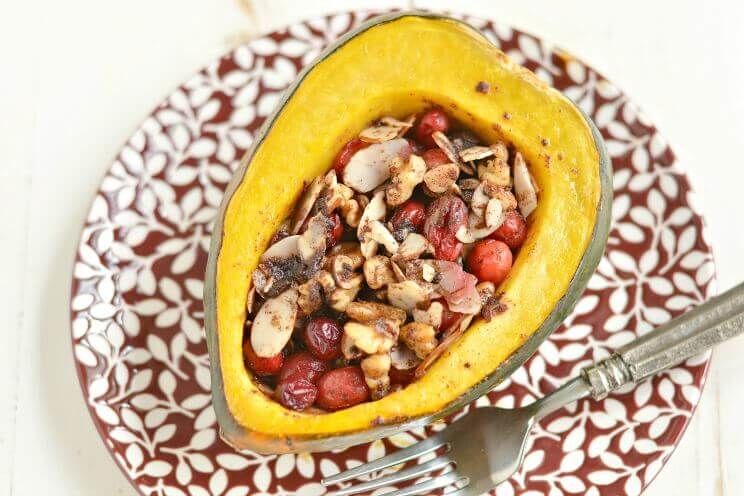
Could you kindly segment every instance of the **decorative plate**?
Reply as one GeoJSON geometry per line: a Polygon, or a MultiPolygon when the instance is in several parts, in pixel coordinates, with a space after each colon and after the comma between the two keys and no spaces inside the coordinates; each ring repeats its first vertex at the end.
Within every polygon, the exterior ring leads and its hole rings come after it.
{"type": "MultiPolygon", "coordinates": [[[[76,368],[92,419],[118,466],[141,494],[175,496],[270,494],[317,496],[323,493],[319,478],[382,455],[427,435],[424,429],[338,452],[274,456],[235,452],[220,440],[211,404],[207,351],[202,328],[202,284],[211,227],[225,186],[256,131],[301,67],[311,61],[325,45],[374,14],[354,11],[295,24],[249,42],[207,66],[162,102],[124,145],[102,181],[83,228],[71,285],[71,328],[76,368]]],[[[713,262],[701,217],[695,211],[688,181],[663,137],[632,101],[593,69],[540,39],[488,20],[466,18],[512,57],[573,99],[594,119],[605,138],[614,165],[614,224],[605,256],[573,314],[528,363],[476,405],[521,406],[550,391],[583,366],[709,297],[715,291],[713,262]]],[[[532,436],[522,470],[493,491],[496,495],[637,495],[654,478],[678,442],[700,397],[708,363],[707,354],[602,402],[584,401],[543,421],[532,436]]]]}

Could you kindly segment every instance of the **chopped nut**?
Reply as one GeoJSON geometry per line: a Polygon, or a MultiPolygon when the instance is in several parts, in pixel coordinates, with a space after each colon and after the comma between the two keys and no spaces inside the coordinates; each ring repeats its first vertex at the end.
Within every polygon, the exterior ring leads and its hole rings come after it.
{"type": "Polygon", "coordinates": [[[436,194],[444,193],[450,190],[457,180],[460,169],[455,163],[449,163],[436,166],[426,172],[423,178],[424,183],[430,192],[436,194]]]}
{"type": "Polygon", "coordinates": [[[404,132],[412,127],[416,117],[414,113],[402,121],[389,116],[384,117],[379,120],[380,124],[389,126],[398,127],[404,132]]]}
{"type": "Polygon", "coordinates": [[[459,152],[459,156],[463,162],[470,162],[486,158],[491,156],[495,153],[490,147],[482,146],[474,146],[464,149],[459,152]]]}
{"type": "Polygon", "coordinates": [[[391,266],[391,262],[387,256],[377,255],[365,260],[363,272],[368,286],[372,289],[379,289],[386,286],[388,284],[396,281],[395,275],[391,266]]]}
{"type": "Polygon", "coordinates": [[[255,302],[255,298],[256,292],[255,286],[252,285],[250,289],[247,294],[246,301],[246,311],[249,315],[253,313],[253,307],[255,302]]]}
{"type": "Polygon", "coordinates": [[[300,239],[300,235],[293,235],[283,238],[269,246],[259,259],[263,262],[275,259],[285,259],[299,254],[298,241],[300,239]]]}
{"type": "Polygon", "coordinates": [[[504,211],[512,210],[516,209],[518,203],[516,198],[512,192],[508,189],[501,187],[497,187],[493,188],[489,188],[489,194],[491,198],[498,199],[501,204],[504,211]]]}
{"type": "Polygon", "coordinates": [[[405,239],[400,245],[396,255],[396,259],[400,259],[406,261],[418,258],[427,251],[432,251],[431,245],[425,237],[418,233],[412,232],[407,235],[405,239]]]}
{"type": "Polygon", "coordinates": [[[461,162],[459,156],[455,147],[453,144],[445,134],[439,131],[434,131],[431,136],[433,140],[437,145],[445,154],[451,162],[459,165],[461,162]]]}
{"type": "Polygon", "coordinates": [[[341,206],[340,210],[346,224],[353,228],[358,227],[360,219],[361,219],[362,209],[356,199],[350,199],[345,203],[341,206]]]}
{"type": "Polygon", "coordinates": [[[343,242],[335,246],[330,250],[329,254],[331,258],[336,255],[344,255],[352,259],[352,263],[356,268],[361,267],[364,261],[364,258],[361,252],[360,244],[356,242],[343,242]]]}
{"type": "Polygon", "coordinates": [[[431,303],[426,310],[418,309],[414,309],[412,312],[414,320],[417,322],[429,325],[436,329],[440,327],[442,322],[444,307],[441,303],[436,301],[431,303]]]}
{"type": "Polygon", "coordinates": [[[390,386],[390,379],[388,375],[391,364],[390,353],[380,353],[371,355],[360,362],[360,365],[365,377],[365,381],[370,390],[371,394],[373,400],[379,399],[383,397],[388,393],[390,386]]]}
{"type": "Polygon", "coordinates": [[[514,159],[514,188],[520,212],[525,219],[534,211],[537,206],[537,189],[521,154],[517,152],[514,159]]]}
{"type": "Polygon", "coordinates": [[[318,310],[323,305],[323,288],[317,279],[311,279],[297,288],[299,294],[297,304],[304,315],[309,315],[318,310]]]}
{"type": "Polygon", "coordinates": [[[399,342],[390,352],[390,357],[392,366],[399,370],[408,370],[417,366],[421,361],[411,349],[404,344],[399,342]]]}
{"type": "Polygon", "coordinates": [[[361,286],[349,289],[337,288],[333,290],[327,300],[330,307],[339,312],[344,312],[349,304],[355,299],[361,287],[361,286]]]}
{"type": "Polygon", "coordinates": [[[398,328],[393,332],[386,328],[376,325],[363,324],[349,320],[344,326],[344,333],[356,348],[367,354],[388,353],[398,339],[398,328]]]}
{"type": "Polygon", "coordinates": [[[375,220],[368,222],[368,231],[366,235],[367,239],[372,240],[380,244],[382,244],[389,253],[393,254],[397,252],[399,248],[399,244],[395,239],[393,235],[382,222],[375,220]]]}
{"type": "Polygon", "coordinates": [[[301,227],[307,218],[324,188],[323,178],[321,176],[317,176],[307,187],[304,192],[297,208],[294,214],[291,224],[291,230],[292,234],[298,233],[301,227]]]}
{"type": "Polygon", "coordinates": [[[396,280],[399,282],[406,280],[407,278],[404,272],[399,265],[397,260],[395,260],[391,259],[391,267],[395,276],[396,280]]]}
{"type": "Polygon", "coordinates": [[[291,337],[297,314],[298,291],[294,289],[289,289],[273,298],[267,299],[258,311],[251,328],[250,337],[251,345],[257,356],[266,358],[273,357],[280,353],[291,337]]]}
{"type": "Polygon", "coordinates": [[[325,270],[321,270],[313,277],[320,285],[326,298],[329,298],[331,294],[336,288],[336,284],[334,279],[331,273],[325,270]]]}
{"type": "Polygon", "coordinates": [[[400,332],[400,338],[419,358],[423,359],[437,347],[436,331],[432,325],[416,322],[411,322],[401,327],[400,332]]]}
{"type": "Polygon", "coordinates": [[[437,276],[437,272],[435,268],[430,264],[424,263],[421,267],[421,276],[423,280],[429,282],[433,282],[437,276]]]}
{"type": "Polygon", "coordinates": [[[399,326],[403,324],[407,317],[406,312],[400,309],[390,305],[380,303],[361,301],[355,301],[348,306],[346,312],[349,318],[362,323],[369,323],[381,320],[389,320],[395,325],[399,326]]]}
{"type": "Polygon", "coordinates": [[[359,358],[363,356],[363,352],[354,344],[354,340],[347,334],[343,333],[341,341],[341,350],[344,357],[348,360],[353,360],[359,358]]]}
{"type": "Polygon", "coordinates": [[[385,125],[379,125],[366,128],[359,135],[359,137],[362,141],[370,143],[380,143],[392,140],[399,136],[400,127],[385,125]]]}
{"type": "Polygon", "coordinates": [[[353,272],[361,266],[359,264],[355,264],[353,259],[346,255],[339,254],[333,257],[332,268],[332,272],[335,280],[338,287],[345,289],[350,289],[356,287],[360,287],[363,281],[363,275],[353,272]]]}
{"type": "Polygon", "coordinates": [[[327,218],[320,213],[310,218],[306,231],[300,235],[297,241],[297,246],[300,257],[305,264],[309,266],[318,265],[325,252],[326,246],[326,237],[328,229],[327,218]]]}
{"type": "Polygon", "coordinates": [[[485,161],[479,162],[478,167],[478,177],[483,181],[487,181],[495,186],[510,187],[511,183],[510,170],[508,163],[508,149],[504,143],[499,142],[490,146],[490,148],[493,152],[494,156],[485,161]]]}
{"type": "Polygon", "coordinates": [[[480,296],[482,304],[481,315],[485,320],[489,321],[496,315],[502,313],[507,310],[506,305],[501,301],[501,297],[496,295],[496,289],[494,284],[489,282],[482,282],[477,285],[476,288],[480,296]]]}
{"type": "Polygon", "coordinates": [[[461,226],[456,233],[455,237],[460,241],[466,244],[473,243],[490,235],[500,226],[500,223],[490,226],[486,226],[484,219],[475,215],[470,215],[468,219],[468,224],[461,226]]]}
{"type": "Polygon", "coordinates": [[[368,237],[371,222],[383,220],[386,214],[385,194],[384,191],[378,191],[372,198],[364,210],[357,230],[357,236],[361,243],[361,252],[364,257],[368,258],[375,255],[379,246],[378,242],[368,237]]]}
{"type": "Polygon", "coordinates": [[[391,304],[406,311],[410,311],[429,299],[430,292],[412,280],[404,281],[388,285],[388,299],[391,304]]]}
{"type": "Polygon", "coordinates": [[[401,204],[410,198],[415,187],[423,181],[426,170],[426,165],[424,161],[420,156],[412,154],[406,162],[398,156],[390,162],[390,169],[391,181],[389,186],[386,191],[386,197],[388,205],[392,206],[396,206],[401,204]]]}
{"type": "Polygon", "coordinates": [[[397,138],[392,140],[373,144],[356,152],[352,157],[342,173],[343,183],[359,193],[366,193],[373,190],[385,182],[390,177],[389,164],[394,158],[407,153],[410,149],[409,143],[404,138],[397,138]]]}
{"type": "Polygon", "coordinates": [[[488,227],[499,227],[503,222],[503,208],[501,203],[498,199],[494,198],[488,202],[485,211],[485,225],[488,227]]]}

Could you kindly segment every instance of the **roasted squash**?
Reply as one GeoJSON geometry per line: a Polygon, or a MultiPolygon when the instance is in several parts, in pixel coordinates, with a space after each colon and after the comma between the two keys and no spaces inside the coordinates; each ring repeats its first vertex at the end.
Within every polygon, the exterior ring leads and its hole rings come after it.
{"type": "Polygon", "coordinates": [[[513,62],[470,25],[444,16],[404,11],[373,19],[329,48],[298,79],[256,139],[229,188],[214,230],[206,279],[205,303],[215,411],[225,440],[236,448],[271,453],[332,449],[380,437],[435,420],[485,393],[523,363],[572,308],[597,264],[606,243],[611,195],[609,164],[599,136],[589,119],[568,99],[513,62]],[[241,351],[246,301],[251,274],[281,221],[292,211],[303,185],[327,170],[340,147],[379,115],[403,116],[439,105],[487,141],[504,139],[523,153],[540,190],[540,203],[531,218],[528,237],[507,280],[501,286],[508,309],[488,322],[477,321],[416,382],[382,399],[332,413],[290,411],[263,393],[246,369],[241,351]],[[484,81],[491,89],[483,93],[484,81]]]}

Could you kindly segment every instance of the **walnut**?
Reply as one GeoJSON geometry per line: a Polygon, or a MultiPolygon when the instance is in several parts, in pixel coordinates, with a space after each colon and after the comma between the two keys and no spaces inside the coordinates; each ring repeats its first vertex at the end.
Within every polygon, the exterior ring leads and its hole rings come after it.
{"type": "Polygon", "coordinates": [[[364,374],[366,383],[370,390],[371,394],[373,400],[379,399],[383,397],[388,393],[390,385],[390,379],[388,374],[391,366],[391,359],[389,353],[373,354],[362,360],[360,365],[364,374]]]}
{"type": "Polygon", "coordinates": [[[348,334],[344,333],[341,340],[341,348],[343,356],[348,360],[353,360],[359,358],[363,356],[363,352],[356,346],[353,339],[348,334]]]}
{"type": "Polygon", "coordinates": [[[395,325],[399,326],[403,324],[407,317],[406,312],[393,306],[380,303],[361,301],[355,301],[348,306],[346,312],[349,318],[362,323],[369,323],[374,322],[380,319],[384,319],[392,321],[395,325]]]}
{"type": "Polygon", "coordinates": [[[360,287],[363,281],[363,276],[360,274],[355,272],[361,265],[360,261],[356,261],[347,255],[340,254],[334,256],[331,264],[333,277],[338,287],[345,289],[360,287]]]}
{"type": "Polygon", "coordinates": [[[411,322],[401,327],[400,332],[400,338],[402,342],[418,355],[417,356],[422,359],[424,358],[435,349],[438,343],[436,337],[436,332],[433,326],[419,322],[411,322]]]}
{"type": "Polygon", "coordinates": [[[349,304],[354,301],[361,287],[347,289],[337,288],[331,293],[327,300],[330,307],[339,312],[344,312],[349,304]]]}
{"type": "Polygon", "coordinates": [[[368,231],[366,235],[367,241],[371,240],[379,245],[382,244],[389,253],[393,254],[397,252],[399,248],[399,244],[393,235],[383,223],[376,220],[368,222],[368,231]]]}
{"type": "Polygon", "coordinates": [[[364,261],[363,272],[368,286],[372,289],[381,289],[389,284],[397,281],[389,258],[381,255],[376,255],[364,261]]]}
{"type": "Polygon", "coordinates": [[[389,326],[390,322],[379,322],[372,324],[363,324],[358,322],[350,321],[344,325],[344,335],[347,336],[349,346],[353,346],[367,354],[388,353],[397,341],[399,330],[396,326],[389,326]]]}
{"type": "Polygon", "coordinates": [[[440,327],[442,322],[444,307],[441,303],[436,301],[431,303],[426,310],[418,309],[414,309],[412,312],[414,320],[417,322],[429,325],[436,329],[440,327]]]}
{"type": "Polygon", "coordinates": [[[391,304],[406,311],[410,311],[429,299],[430,291],[426,288],[411,280],[408,280],[388,285],[388,299],[391,304]]]}
{"type": "Polygon", "coordinates": [[[303,314],[309,315],[318,310],[323,304],[323,288],[317,279],[314,278],[301,285],[297,289],[299,294],[298,299],[298,305],[303,314]]]}
{"type": "Polygon", "coordinates": [[[358,227],[361,217],[362,209],[359,203],[356,199],[350,199],[341,206],[340,210],[343,217],[345,223],[349,226],[353,228],[358,227]]]}
{"type": "Polygon", "coordinates": [[[386,199],[389,206],[396,206],[401,204],[410,198],[415,187],[423,181],[426,170],[426,165],[424,161],[420,156],[412,154],[405,163],[399,156],[391,162],[390,167],[391,180],[390,178],[390,185],[386,190],[386,199]]]}
{"type": "Polygon", "coordinates": [[[433,252],[431,245],[425,237],[417,233],[409,233],[405,239],[400,245],[398,250],[395,256],[396,260],[411,260],[419,258],[423,254],[427,252],[433,252]]]}

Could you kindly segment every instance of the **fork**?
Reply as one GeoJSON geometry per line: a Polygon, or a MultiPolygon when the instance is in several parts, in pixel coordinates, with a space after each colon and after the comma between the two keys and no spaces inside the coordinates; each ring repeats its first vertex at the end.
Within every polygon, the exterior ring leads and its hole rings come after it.
{"type": "Polygon", "coordinates": [[[596,400],[602,400],[612,392],[628,384],[635,384],[744,332],[744,282],[620,348],[609,357],[583,369],[581,373],[550,394],[526,406],[513,409],[490,407],[476,408],[441,431],[415,444],[373,461],[326,478],[321,481],[324,486],[334,485],[435,453],[433,459],[369,481],[338,489],[329,496],[341,496],[370,491],[436,473],[431,478],[385,494],[385,496],[413,496],[455,486],[446,496],[474,496],[487,492],[516,472],[523,459],[527,437],[534,424],[556,410],[589,396],[596,400]]]}

